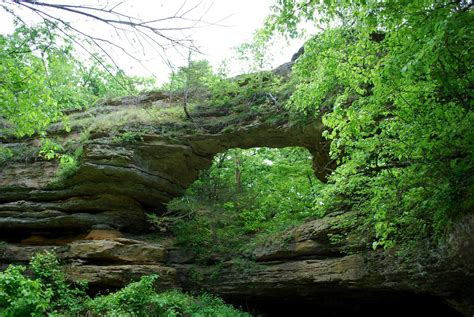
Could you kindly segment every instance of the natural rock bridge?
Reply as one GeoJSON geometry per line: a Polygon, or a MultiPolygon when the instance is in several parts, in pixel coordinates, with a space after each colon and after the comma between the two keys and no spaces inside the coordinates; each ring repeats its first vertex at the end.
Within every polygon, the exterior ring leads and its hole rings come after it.
{"type": "MultiPolygon", "coordinates": [[[[218,109],[199,107],[194,115],[193,122],[175,122],[162,133],[163,126],[146,125],[139,121],[127,124],[140,127],[139,142],[117,142],[117,130],[112,129],[98,132],[93,131],[83,146],[83,153],[77,173],[60,186],[51,186],[57,166],[53,163],[41,161],[24,163],[20,162],[10,164],[3,168],[0,175],[0,232],[4,235],[27,235],[34,231],[58,232],[64,234],[68,232],[86,232],[94,226],[103,225],[125,232],[142,232],[147,226],[145,212],[162,210],[168,201],[183,194],[185,189],[198,178],[200,170],[209,168],[216,154],[232,148],[275,147],[302,146],[306,148],[313,154],[315,174],[322,180],[330,167],[327,145],[321,138],[323,128],[319,119],[298,123],[293,123],[283,111],[277,122],[267,123],[267,119],[276,114],[267,109],[261,112],[247,112],[239,107],[218,109]],[[191,132],[186,132],[187,126],[191,126],[191,132]]],[[[153,103],[155,107],[166,107],[166,96],[159,93],[151,93],[137,100],[127,98],[81,113],[71,115],[72,120],[85,117],[106,116],[119,111],[146,111],[153,103]]],[[[76,132],[61,136],[64,144],[80,137],[76,132]]]]}
{"type": "MultiPolygon", "coordinates": [[[[139,96],[110,101],[86,111],[69,114],[73,130],[66,134],[59,125],[51,127],[49,134],[58,137],[66,148],[84,144],[77,172],[73,176],[58,183],[56,177],[57,163],[27,158],[2,166],[0,173],[0,239],[9,242],[0,247],[0,264],[25,263],[37,250],[54,250],[67,264],[68,275],[74,279],[88,279],[93,287],[103,289],[119,287],[140,275],[158,273],[162,287],[201,288],[220,294],[231,301],[275,315],[283,315],[303,309],[319,309],[320,314],[339,310],[345,313],[367,313],[371,309],[387,315],[412,312],[423,314],[432,312],[456,315],[459,311],[470,316],[474,311],[474,218],[471,214],[461,220],[448,241],[449,250],[432,250],[439,253],[440,262],[427,265],[404,266],[392,252],[371,252],[352,244],[352,254],[345,253],[346,245],[334,246],[329,241],[330,234],[338,233],[336,224],[346,215],[335,213],[325,218],[314,220],[283,234],[284,244],[274,241],[256,247],[253,256],[255,263],[237,263],[228,259],[218,267],[195,264],[193,257],[165,242],[160,244],[143,242],[138,235],[149,229],[145,213],[163,211],[167,202],[181,195],[188,186],[198,178],[199,171],[208,168],[216,154],[232,148],[301,146],[307,148],[312,154],[315,174],[321,179],[334,167],[328,156],[328,144],[321,138],[323,128],[320,118],[297,121],[277,105],[263,104],[255,108],[247,104],[222,107],[198,106],[192,110],[193,121],[183,120],[181,105],[170,106],[164,94],[155,92],[139,96]],[[416,303],[419,307],[413,310],[404,309],[405,305],[416,303]],[[88,127],[88,135],[80,132],[88,127]]],[[[17,140],[4,136],[2,143],[9,148],[38,148],[38,139],[17,140]]]]}

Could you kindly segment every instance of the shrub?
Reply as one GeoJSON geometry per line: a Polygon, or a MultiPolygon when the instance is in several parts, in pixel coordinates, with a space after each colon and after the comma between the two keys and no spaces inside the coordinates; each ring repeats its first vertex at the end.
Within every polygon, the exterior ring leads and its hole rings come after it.
{"type": "Polygon", "coordinates": [[[114,142],[126,144],[132,144],[137,143],[141,141],[143,141],[143,132],[135,131],[126,131],[114,137],[113,140],[114,142]]]}
{"type": "Polygon", "coordinates": [[[60,153],[64,152],[64,149],[62,145],[48,138],[43,138],[41,142],[41,148],[40,146],[39,156],[44,159],[49,160],[50,160],[62,157],[60,153]]]}
{"type": "Polygon", "coordinates": [[[153,286],[155,281],[158,277],[156,274],[151,276],[145,276],[140,279],[140,281],[131,283],[126,287],[114,293],[108,295],[96,297],[95,299],[89,301],[86,305],[91,312],[100,316],[146,316],[154,308],[150,307],[150,297],[156,294],[153,286]]]}
{"type": "Polygon", "coordinates": [[[82,155],[82,148],[78,148],[80,149],[76,150],[74,156],[66,154],[61,156],[58,169],[57,172],[57,178],[63,180],[73,176],[77,171],[79,168],[79,160],[82,155]]]}
{"type": "Polygon", "coordinates": [[[118,292],[104,296],[100,296],[87,302],[88,311],[94,315],[111,317],[118,316],[162,316],[166,317],[183,316],[224,316],[228,317],[241,316],[251,316],[248,314],[240,312],[231,306],[224,303],[220,298],[207,294],[194,297],[176,290],[173,290],[161,293],[157,293],[154,288],[154,283],[159,277],[155,275],[142,277],[138,282],[132,283],[118,292]]]}
{"type": "Polygon", "coordinates": [[[50,304],[53,293],[51,289],[45,287],[41,282],[41,280],[32,280],[24,276],[23,272],[27,269],[23,266],[16,266],[10,265],[5,271],[0,273],[0,316],[42,316],[47,310],[50,304]]]}
{"type": "Polygon", "coordinates": [[[75,285],[72,284],[67,281],[64,273],[57,256],[51,252],[43,252],[35,255],[31,260],[31,266],[37,280],[51,293],[51,304],[49,308],[49,312],[69,314],[75,315],[79,314],[84,310],[83,305],[84,301],[88,298],[85,292],[87,285],[84,281],[75,285]]]}
{"type": "Polygon", "coordinates": [[[0,166],[1,166],[10,160],[13,156],[13,152],[11,149],[2,146],[1,148],[0,146],[0,166]]]}
{"type": "Polygon", "coordinates": [[[87,285],[84,283],[74,284],[67,281],[57,256],[50,252],[43,252],[35,255],[30,262],[35,279],[31,279],[24,275],[26,267],[10,265],[5,271],[0,273],[0,316],[4,317],[43,316],[121,316],[230,316],[249,316],[224,303],[221,299],[211,295],[192,296],[176,290],[158,293],[155,286],[158,275],[144,276],[137,282],[132,283],[117,292],[91,299],[85,292],[87,285]]]}

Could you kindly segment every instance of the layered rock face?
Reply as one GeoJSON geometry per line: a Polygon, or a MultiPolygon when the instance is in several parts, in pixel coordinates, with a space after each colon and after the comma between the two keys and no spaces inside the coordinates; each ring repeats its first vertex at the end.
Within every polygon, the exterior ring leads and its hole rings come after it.
{"type": "Polygon", "coordinates": [[[418,258],[413,255],[405,257],[398,255],[395,250],[370,252],[362,250],[358,244],[362,242],[349,237],[337,246],[330,242],[331,234],[342,232],[333,225],[347,216],[343,214],[311,221],[284,234],[279,238],[256,247],[253,254],[255,262],[229,261],[215,268],[201,267],[198,281],[195,272],[191,270],[189,265],[177,265],[178,270],[187,277],[186,281],[200,285],[238,303],[254,304],[257,308],[264,303],[270,306],[269,310],[274,313],[279,311],[291,313],[296,305],[306,305],[323,311],[322,315],[327,316],[351,314],[373,314],[378,309],[383,309],[385,315],[394,316],[401,314],[427,314],[432,313],[449,316],[471,316],[474,312],[474,215],[469,215],[460,220],[446,244],[438,249],[418,258]],[[290,306],[291,310],[286,310],[285,306],[290,306]]]}
{"type": "MultiPolygon", "coordinates": [[[[153,212],[159,214],[170,200],[183,194],[184,190],[198,177],[199,171],[209,167],[215,155],[231,148],[302,146],[312,152],[315,174],[322,180],[333,166],[329,159],[327,144],[321,139],[323,128],[320,118],[297,121],[277,105],[263,104],[256,108],[247,104],[220,108],[199,105],[192,109],[193,121],[184,120],[181,105],[169,105],[167,96],[157,92],[111,101],[86,111],[71,114],[72,131],[67,133],[55,126],[50,131],[63,145],[79,143],[81,130],[89,124],[95,125],[82,143],[83,153],[74,176],[57,181],[58,163],[31,159],[11,162],[0,168],[0,239],[9,242],[0,246],[0,264],[25,263],[38,251],[53,250],[64,261],[69,278],[76,280],[87,279],[95,291],[114,290],[143,275],[158,274],[161,288],[203,289],[220,295],[241,305],[247,302],[257,305],[267,303],[286,313],[283,306],[293,307],[304,302],[327,308],[329,312],[336,307],[348,307],[347,314],[356,311],[358,306],[384,305],[385,301],[397,306],[406,297],[413,297],[421,302],[427,297],[446,303],[468,317],[474,313],[474,218],[471,214],[460,220],[443,249],[431,250],[435,255],[428,260],[404,261],[392,252],[367,252],[364,242],[350,236],[339,244],[331,243],[330,236],[341,233],[337,225],[346,214],[336,214],[309,222],[255,248],[251,256],[244,259],[223,261],[216,265],[194,263],[194,254],[172,247],[172,242],[154,243],[141,241],[138,236],[149,229],[146,213],[153,212]]],[[[2,145],[13,149],[22,145],[38,147],[38,139],[21,140],[5,137],[2,145]]],[[[277,69],[284,74],[291,65],[277,69]]],[[[441,311],[442,313],[455,314],[454,310],[441,311]]]]}
{"type": "Polygon", "coordinates": [[[47,251],[56,253],[63,263],[66,263],[65,270],[71,280],[88,280],[92,291],[100,291],[115,290],[122,287],[144,275],[158,274],[160,277],[158,285],[161,289],[178,288],[176,269],[166,265],[166,251],[164,247],[130,239],[119,238],[96,240],[77,240],[61,246],[44,246],[6,245],[0,247],[0,263],[5,264],[15,263],[26,264],[35,253],[47,251]]]}
{"type": "MultiPolygon", "coordinates": [[[[62,181],[60,185],[55,184],[57,163],[45,161],[14,162],[0,168],[0,238],[8,240],[22,240],[33,234],[73,235],[84,234],[93,228],[109,228],[131,233],[147,231],[146,212],[160,212],[171,199],[182,195],[184,191],[198,176],[200,171],[209,167],[215,155],[231,148],[274,147],[299,146],[307,148],[313,154],[316,174],[323,180],[330,165],[326,145],[321,139],[322,127],[320,119],[297,123],[292,122],[285,111],[270,107],[253,110],[240,107],[218,108],[199,106],[193,113],[193,122],[179,118],[172,122],[155,123],[147,121],[150,111],[159,116],[169,110],[177,112],[180,117],[183,113],[180,105],[169,106],[165,95],[154,93],[138,99],[123,98],[82,113],[71,114],[73,129],[72,133],[56,135],[63,144],[76,142],[80,137],[78,132],[84,127],[78,124],[87,119],[99,122],[83,144],[83,154],[80,158],[78,170],[72,177],[62,181]],[[108,128],[100,127],[101,120],[108,120],[107,124],[128,115],[131,121],[108,128]],[[138,114],[143,117],[137,118],[131,116],[138,114]],[[126,139],[129,135],[137,139],[126,139]],[[271,117],[278,117],[272,122],[271,117]]],[[[14,149],[16,140],[11,140],[3,145],[14,149]]],[[[23,143],[36,144],[39,140],[23,140],[23,143]]]]}
{"type": "Polygon", "coordinates": [[[333,225],[340,221],[344,214],[329,216],[306,223],[256,247],[251,257],[224,261],[213,265],[195,264],[192,252],[175,249],[170,241],[155,243],[120,237],[105,237],[104,232],[92,232],[88,238],[97,240],[76,240],[60,246],[45,246],[3,245],[0,249],[0,263],[25,263],[34,253],[46,250],[54,251],[63,261],[69,277],[74,280],[88,280],[92,291],[114,290],[144,275],[159,274],[159,289],[178,288],[189,290],[206,290],[217,294],[236,304],[260,310],[272,316],[284,316],[304,308],[318,309],[321,315],[328,316],[350,314],[372,314],[382,308],[386,315],[436,313],[447,316],[470,316],[474,310],[474,268],[472,264],[474,260],[474,217],[468,215],[458,224],[444,249],[434,250],[437,254],[429,259],[403,259],[394,252],[373,252],[355,251],[351,254],[346,253],[348,244],[354,250],[358,249],[357,242],[347,244],[351,238],[336,246],[330,242],[330,235],[342,232],[333,225]]]}

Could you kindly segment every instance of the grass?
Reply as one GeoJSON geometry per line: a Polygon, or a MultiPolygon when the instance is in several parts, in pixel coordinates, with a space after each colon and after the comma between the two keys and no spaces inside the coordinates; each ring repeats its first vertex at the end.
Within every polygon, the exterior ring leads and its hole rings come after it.
{"type": "Polygon", "coordinates": [[[0,146],[0,166],[3,166],[13,162],[30,162],[36,159],[38,156],[40,149],[39,147],[34,146],[26,144],[15,144],[17,145],[6,147],[8,146],[0,146]]]}
{"type": "Polygon", "coordinates": [[[82,131],[85,140],[92,133],[115,131],[122,129],[127,130],[131,128],[139,128],[146,126],[173,125],[186,123],[186,118],[182,106],[178,105],[169,106],[163,103],[160,103],[147,108],[135,107],[128,107],[118,110],[115,106],[112,112],[97,112],[97,116],[92,113],[87,116],[77,116],[77,118],[71,118],[71,130],[82,131]]]}

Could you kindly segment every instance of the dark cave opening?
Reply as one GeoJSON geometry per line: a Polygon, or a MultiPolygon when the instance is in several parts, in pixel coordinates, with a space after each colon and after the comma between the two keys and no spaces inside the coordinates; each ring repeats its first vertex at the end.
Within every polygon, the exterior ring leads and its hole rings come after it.
{"type": "Polygon", "coordinates": [[[325,294],[312,299],[302,298],[293,298],[289,297],[285,298],[227,298],[228,302],[241,309],[250,313],[254,316],[276,317],[303,316],[318,316],[325,317],[348,316],[392,316],[396,317],[405,316],[464,316],[440,298],[431,295],[402,292],[364,293],[364,291],[358,291],[357,293],[340,295],[336,294],[325,294]]]}

